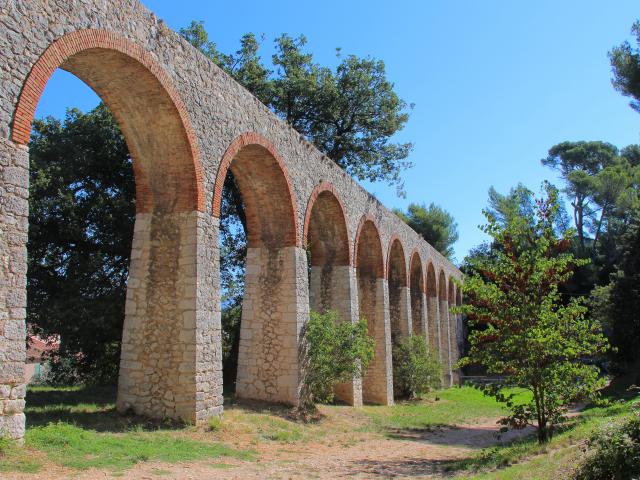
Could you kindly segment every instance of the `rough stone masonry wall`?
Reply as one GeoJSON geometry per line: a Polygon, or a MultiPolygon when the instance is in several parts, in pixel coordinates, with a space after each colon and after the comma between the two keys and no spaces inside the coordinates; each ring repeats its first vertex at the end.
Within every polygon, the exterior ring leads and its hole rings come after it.
{"type": "MultiPolygon", "coordinates": [[[[145,378],[137,387],[123,377],[118,406],[138,408],[151,414],[174,415],[199,421],[222,411],[218,239],[218,221],[212,207],[220,162],[231,143],[245,133],[262,138],[279,155],[288,173],[296,226],[296,254],[291,259],[296,279],[288,284],[287,299],[296,311],[285,312],[297,332],[308,311],[308,288],[302,238],[306,204],[319,183],[330,184],[345,207],[345,219],[353,259],[356,232],[364,216],[375,222],[384,253],[392,238],[398,237],[405,252],[418,252],[425,271],[430,264],[438,276],[461,278],[460,272],[431,246],[355,182],[352,178],[271,112],[254,97],[180,37],[136,0],[0,0],[0,182],[0,256],[3,264],[0,293],[0,431],[19,439],[24,429],[22,369],[24,360],[28,158],[26,146],[31,115],[47,78],[39,77],[24,87],[38,61],[55,41],[62,41],[77,32],[84,34],[47,57],[47,69],[60,65],[75,66],[95,76],[87,79],[97,86],[125,86],[137,78],[126,77],[128,71],[151,72],[175,104],[163,103],[163,115],[175,106],[193,151],[173,150],[163,125],[149,122],[144,133],[132,128],[133,113],[155,112],[154,102],[135,104],[132,99],[104,96],[121,124],[127,130],[134,161],[139,194],[150,194],[143,188],[150,175],[156,179],[154,197],[139,196],[139,203],[151,208],[144,213],[160,218],[161,211],[153,211],[151,200],[163,206],[163,179],[168,192],[184,192],[181,210],[166,217],[175,228],[179,251],[162,262],[147,263],[138,276],[134,264],[130,280],[136,285],[128,295],[131,331],[124,331],[125,343],[136,347],[121,360],[133,378],[145,378]],[[101,49],[120,48],[124,53],[115,59],[135,57],[143,67],[103,70],[90,68],[95,45],[90,38],[102,38],[101,49]],[[176,334],[165,352],[142,342],[168,340],[152,329],[153,311],[172,325],[176,334]],[[183,165],[170,160],[192,153],[197,185],[175,185],[175,178],[187,177],[183,165]],[[159,282],[150,281],[168,261],[178,261],[178,270],[159,282]],[[161,153],[166,163],[153,166],[153,155],[144,156],[147,143],[151,147],[165,146],[161,153]],[[172,290],[174,301],[170,309],[163,309],[161,292],[172,290]],[[164,377],[163,398],[157,398],[159,388],[150,384],[164,377]],[[65,57],[72,47],[83,55],[71,60],[65,57]]],[[[388,302],[386,280],[377,278],[375,301],[388,302]]],[[[381,354],[390,359],[389,334],[379,336],[381,354]]],[[[158,245],[152,241],[139,248],[142,262],[158,245]]],[[[291,372],[285,397],[293,398],[297,380],[291,372]]],[[[148,228],[140,228],[140,235],[153,237],[153,220],[148,228]]],[[[385,382],[391,386],[390,368],[388,364],[385,382]]],[[[438,308],[447,311],[446,299],[438,308]]],[[[262,208],[271,208],[268,198],[262,208]]],[[[172,242],[167,236],[164,248],[172,242]]]]}
{"type": "Polygon", "coordinates": [[[25,419],[23,412],[26,391],[24,381],[25,350],[26,282],[26,248],[28,219],[27,215],[28,203],[28,152],[26,147],[17,146],[4,139],[0,139],[0,224],[1,228],[0,243],[1,264],[0,293],[0,433],[12,438],[23,438],[25,419]]]}
{"type": "Polygon", "coordinates": [[[236,384],[236,395],[242,398],[247,398],[296,404],[298,396],[299,383],[298,368],[298,340],[302,326],[302,321],[308,313],[308,304],[306,292],[299,294],[299,288],[306,289],[306,270],[299,268],[305,265],[306,252],[298,247],[288,247],[277,250],[271,250],[267,248],[248,248],[246,261],[245,290],[243,302],[238,363],[238,376],[236,384]]]}

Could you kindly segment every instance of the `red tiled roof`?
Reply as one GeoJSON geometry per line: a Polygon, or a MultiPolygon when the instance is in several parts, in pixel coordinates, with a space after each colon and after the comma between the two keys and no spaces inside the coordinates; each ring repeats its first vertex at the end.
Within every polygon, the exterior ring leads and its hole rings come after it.
{"type": "Polygon", "coordinates": [[[60,343],[59,337],[55,336],[43,339],[35,335],[28,335],[27,352],[27,362],[33,363],[34,362],[39,362],[46,353],[57,351],[59,349],[60,343]]]}

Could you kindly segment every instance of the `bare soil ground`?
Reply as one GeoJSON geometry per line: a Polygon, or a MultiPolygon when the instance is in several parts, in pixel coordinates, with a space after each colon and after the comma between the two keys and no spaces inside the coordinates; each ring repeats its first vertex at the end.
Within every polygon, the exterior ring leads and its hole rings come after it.
{"type": "MultiPolygon", "coordinates": [[[[140,463],[121,473],[94,469],[82,471],[65,469],[50,463],[39,474],[9,474],[8,479],[31,480],[36,478],[89,480],[104,478],[144,479],[323,479],[441,478],[453,476],[445,469],[451,462],[468,457],[479,449],[510,441],[517,437],[530,434],[532,430],[500,432],[495,418],[478,419],[473,423],[423,429],[404,429],[392,430],[384,434],[360,429],[357,416],[331,413],[333,417],[318,432],[317,439],[307,437],[301,441],[283,442],[256,439],[255,432],[229,422],[215,435],[218,440],[236,447],[255,451],[255,458],[248,461],[221,457],[213,460],[173,464],[150,462],[140,463]]],[[[211,439],[211,432],[191,432],[192,438],[211,439]]]]}

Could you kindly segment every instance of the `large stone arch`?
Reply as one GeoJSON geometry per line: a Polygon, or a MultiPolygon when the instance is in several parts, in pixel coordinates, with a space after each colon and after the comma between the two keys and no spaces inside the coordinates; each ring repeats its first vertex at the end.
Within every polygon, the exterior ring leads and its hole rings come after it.
{"type": "Polygon", "coordinates": [[[445,386],[449,386],[451,382],[451,334],[449,318],[449,299],[447,278],[444,270],[440,270],[438,280],[439,314],[441,338],[441,344],[440,357],[444,368],[445,386]]]}
{"type": "Polygon", "coordinates": [[[37,105],[47,82],[56,69],[60,68],[73,74],[90,86],[110,108],[116,118],[125,138],[133,161],[136,180],[136,211],[148,213],[157,210],[172,212],[204,210],[204,197],[202,179],[202,168],[192,126],[184,105],[166,73],[146,50],[111,31],[87,29],[71,32],[54,41],[42,54],[33,66],[24,83],[16,106],[12,122],[11,137],[15,143],[25,145],[29,142],[31,129],[37,105]]]}
{"type": "Polygon", "coordinates": [[[298,229],[296,201],[289,172],[283,159],[271,142],[263,136],[254,132],[245,132],[236,138],[226,150],[220,162],[215,182],[212,209],[213,216],[219,219],[224,182],[228,171],[232,172],[242,194],[247,222],[247,239],[249,247],[271,246],[278,248],[285,246],[300,246],[298,229]]]}
{"type": "MultiPolygon", "coordinates": [[[[352,265],[351,246],[347,225],[344,205],[336,189],[329,182],[321,182],[313,191],[308,201],[305,216],[303,236],[303,243],[309,256],[309,309],[320,312],[335,311],[343,321],[357,322],[357,310],[355,276],[352,265]]],[[[362,405],[361,380],[358,378],[349,383],[336,385],[336,398],[352,405],[362,405]]]]}
{"type": "Polygon", "coordinates": [[[337,190],[328,182],[323,182],[314,189],[308,201],[305,216],[303,236],[303,242],[311,251],[310,265],[322,265],[328,263],[335,265],[346,266],[351,265],[352,261],[349,234],[347,228],[345,209],[344,205],[337,190]]]}
{"type": "Polygon", "coordinates": [[[410,289],[412,328],[412,333],[416,335],[420,335],[426,338],[427,330],[425,299],[424,277],[423,264],[422,260],[417,250],[414,250],[411,257],[410,264],[410,289]]]}
{"type": "Polygon", "coordinates": [[[309,298],[310,308],[321,313],[331,310],[338,312],[344,320],[352,320],[351,292],[351,263],[350,244],[343,204],[334,188],[329,183],[324,183],[317,186],[312,193],[308,202],[305,217],[303,240],[307,250],[309,258],[310,271],[309,298]]]}
{"type": "Polygon", "coordinates": [[[389,298],[389,310],[391,334],[392,343],[397,343],[410,334],[410,326],[408,292],[408,277],[405,251],[399,236],[393,236],[389,243],[387,251],[387,258],[386,267],[389,298]]]}
{"type": "Polygon", "coordinates": [[[364,375],[362,383],[362,393],[364,402],[384,404],[388,405],[393,403],[393,389],[391,355],[391,339],[388,300],[388,290],[385,278],[384,259],[381,240],[378,227],[373,217],[365,216],[361,221],[355,238],[355,264],[357,275],[359,310],[360,317],[367,320],[369,335],[375,340],[375,356],[364,375]]]}
{"type": "MultiPolygon", "coordinates": [[[[3,139],[0,145],[3,169],[3,189],[12,184],[12,207],[1,207],[18,221],[9,222],[4,217],[0,251],[8,252],[13,264],[6,276],[10,288],[3,290],[2,303],[9,313],[8,321],[21,335],[5,339],[3,350],[12,352],[1,361],[0,384],[15,389],[23,396],[24,341],[26,252],[28,211],[28,143],[35,110],[47,82],[57,67],[68,71],[89,85],[111,109],[122,131],[132,157],[136,186],[137,207],[127,292],[117,404],[119,411],[130,410],[155,418],[172,418],[196,422],[220,411],[221,398],[204,379],[215,375],[215,362],[197,363],[196,358],[214,358],[214,333],[201,333],[207,341],[203,344],[197,342],[200,323],[211,313],[198,304],[196,290],[201,277],[196,268],[199,224],[203,221],[204,200],[200,156],[186,108],[164,70],[144,48],[113,32],[86,28],[67,33],[50,44],[40,53],[24,79],[12,116],[9,140],[3,139]]],[[[24,415],[17,413],[0,417],[0,429],[19,439],[24,429],[24,415]]]]}
{"type": "Polygon", "coordinates": [[[433,263],[429,261],[426,271],[426,281],[427,319],[428,341],[431,348],[439,352],[441,351],[439,312],[438,290],[435,269],[433,263]]]}
{"type": "Polygon", "coordinates": [[[298,353],[298,339],[301,325],[308,311],[308,304],[303,305],[298,291],[301,283],[306,287],[306,271],[298,271],[306,266],[306,254],[298,243],[297,210],[289,176],[284,162],[277,151],[267,139],[258,134],[250,132],[241,135],[230,144],[221,160],[214,187],[213,216],[219,216],[224,181],[228,171],[232,172],[241,194],[245,210],[248,246],[247,250],[236,385],[237,397],[297,404],[299,388],[298,353]]]}

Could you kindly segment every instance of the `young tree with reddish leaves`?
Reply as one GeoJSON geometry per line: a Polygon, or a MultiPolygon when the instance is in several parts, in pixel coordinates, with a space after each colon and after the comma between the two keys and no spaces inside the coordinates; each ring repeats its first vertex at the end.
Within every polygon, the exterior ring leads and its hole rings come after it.
{"type": "Polygon", "coordinates": [[[576,259],[570,251],[572,231],[566,231],[559,237],[555,228],[559,205],[556,190],[546,185],[546,197],[536,200],[532,216],[516,215],[503,225],[490,212],[484,211],[488,224],[481,228],[493,238],[495,255],[474,259],[471,272],[461,287],[465,298],[465,305],[455,308],[456,312],[466,315],[473,332],[469,335],[470,353],[460,361],[460,366],[475,364],[483,365],[489,374],[504,378],[500,383],[482,387],[486,393],[506,404],[511,413],[500,422],[519,429],[531,423],[536,425],[540,444],[549,441],[570,404],[581,399],[594,398],[604,382],[597,366],[587,361],[608,348],[599,323],[585,317],[587,309],[582,298],[562,298],[558,287],[570,279],[575,268],[585,264],[586,260],[576,259]],[[531,400],[523,401],[521,395],[516,396],[508,387],[520,387],[531,392],[531,400]]]}

